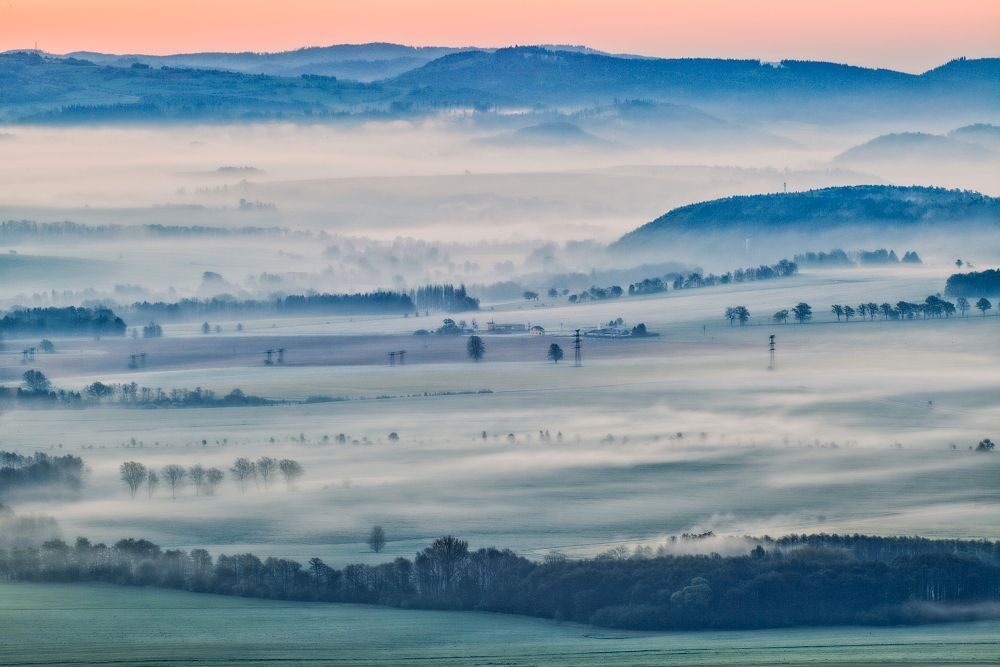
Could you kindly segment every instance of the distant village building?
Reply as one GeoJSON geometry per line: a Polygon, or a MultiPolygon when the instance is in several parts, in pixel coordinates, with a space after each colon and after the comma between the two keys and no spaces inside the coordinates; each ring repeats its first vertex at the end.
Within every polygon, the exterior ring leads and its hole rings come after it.
{"type": "Polygon", "coordinates": [[[631,336],[631,330],[626,327],[600,327],[596,329],[587,331],[583,335],[587,337],[603,337],[607,338],[622,337],[626,337],[631,336]]]}
{"type": "Polygon", "coordinates": [[[537,325],[533,326],[529,329],[529,335],[540,336],[545,336],[545,331],[543,327],[537,325]]]}
{"type": "Polygon", "coordinates": [[[497,334],[523,334],[527,332],[527,327],[523,324],[498,324],[492,321],[487,323],[487,332],[497,334]]]}

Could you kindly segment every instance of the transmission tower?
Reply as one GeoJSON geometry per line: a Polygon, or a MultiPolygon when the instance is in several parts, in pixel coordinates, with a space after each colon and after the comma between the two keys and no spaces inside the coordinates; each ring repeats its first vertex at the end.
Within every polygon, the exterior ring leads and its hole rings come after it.
{"type": "Polygon", "coordinates": [[[578,328],[575,332],[574,346],[575,358],[575,367],[579,367],[582,365],[581,352],[580,330],[578,328]]]}
{"type": "Polygon", "coordinates": [[[400,365],[405,365],[405,357],[406,351],[404,350],[398,352],[400,365]]]}
{"type": "Polygon", "coordinates": [[[769,345],[770,359],[770,365],[768,366],[768,370],[775,371],[775,335],[770,335],[769,345]]]}

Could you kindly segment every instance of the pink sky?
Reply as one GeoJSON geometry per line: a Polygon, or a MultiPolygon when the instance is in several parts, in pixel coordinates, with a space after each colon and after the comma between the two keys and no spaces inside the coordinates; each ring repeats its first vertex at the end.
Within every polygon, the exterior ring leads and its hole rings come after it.
{"type": "Polygon", "coordinates": [[[581,44],[607,51],[667,57],[715,57],[823,60],[920,72],[962,55],[970,58],[1000,56],[1000,0],[952,0],[948,2],[921,0],[659,0],[177,0],[0,0],[0,50],[37,47],[52,53],[86,50],[120,53],[166,54],[199,51],[278,51],[310,46],[381,41],[418,45],[467,46],[507,46],[517,44],[581,44]]]}

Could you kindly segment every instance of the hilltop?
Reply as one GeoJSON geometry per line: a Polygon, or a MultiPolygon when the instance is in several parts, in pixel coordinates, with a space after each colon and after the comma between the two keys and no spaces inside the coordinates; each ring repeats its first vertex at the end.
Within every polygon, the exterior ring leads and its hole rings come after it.
{"type": "Polygon", "coordinates": [[[729,232],[749,235],[762,230],[816,232],[839,227],[860,226],[905,227],[926,224],[943,225],[976,221],[1000,226],[1000,200],[974,192],[937,188],[864,185],[827,188],[802,192],[730,197],[679,207],[625,235],[609,248],[613,250],[638,249],[662,243],[693,232],[704,233],[729,232]]]}

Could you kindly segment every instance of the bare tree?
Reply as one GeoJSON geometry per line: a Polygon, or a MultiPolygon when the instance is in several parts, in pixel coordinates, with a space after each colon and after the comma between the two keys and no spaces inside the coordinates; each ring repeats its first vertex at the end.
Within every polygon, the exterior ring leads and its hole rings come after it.
{"type": "Polygon", "coordinates": [[[146,481],[147,487],[147,494],[150,499],[159,483],[160,479],[156,472],[152,470],[150,470],[147,475],[146,481]]]}
{"type": "Polygon", "coordinates": [[[964,318],[965,313],[971,309],[971,307],[968,301],[965,297],[959,297],[956,301],[957,308],[961,313],[964,318]]]}
{"type": "Polygon", "coordinates": [[[386,543],[386,533],[380,525],[376,525],[372,529],[367,539],[367,543],[373,552],[378,553],[383,549],[386,543]]]}
{"type": "Polygon", "coordinates": [[[200,495],[200,493],[204,484],[206,471],[201,464],[197,464],[188,470],[188,474],[190,477],[196,488],[196,495],[200,495]]]}
{"type": "Polygon", "coordinates": [[[256,461],[256,468],[260,479],[265,488],[265,492],[269,490],[270,486],[272,485],[277,474],[278,466],[278,460],[265,456],[256,461]]]}
{"type": "Polygon", "coordinates": [[[211,468],[205,471],[205,490],[207,495],[214,495],[214,494],[224,477],[224,473],[216,468],[211,468]]]}
{"type": "Polygon", "coordinates": [[[282,459],[278,464],[278,468],[286,483],[286,487],[289,491],[295,486],[296,481],[304,475],[304,471],[301,465],[296,461],[289,459],[282,459]]]}
{"type": "Polygon", "coordinates": [[[145,480],[147,476],[147,469],[143,464],[133,461],[121,463],[120,470],[120,476],[129,488],[131,493],[132,498],[134,498],[138,489],[145,480]]]}
{"type": "Polygon", "coordinates": [[[235,480],[241,491],[245,493],[249,482],[253,481],[256,476],[256,464],[252,461],[246,458],[238,458],[234,463],[230,470],[235,480]]]}
{"type": "Polygon", "coordinates": [[[164,467],[161,471],[164,479],[171,490],[172,498],[176,498],[176,490],[183,487],[187,473],[181,465],[171,464],[164,467]]]}

